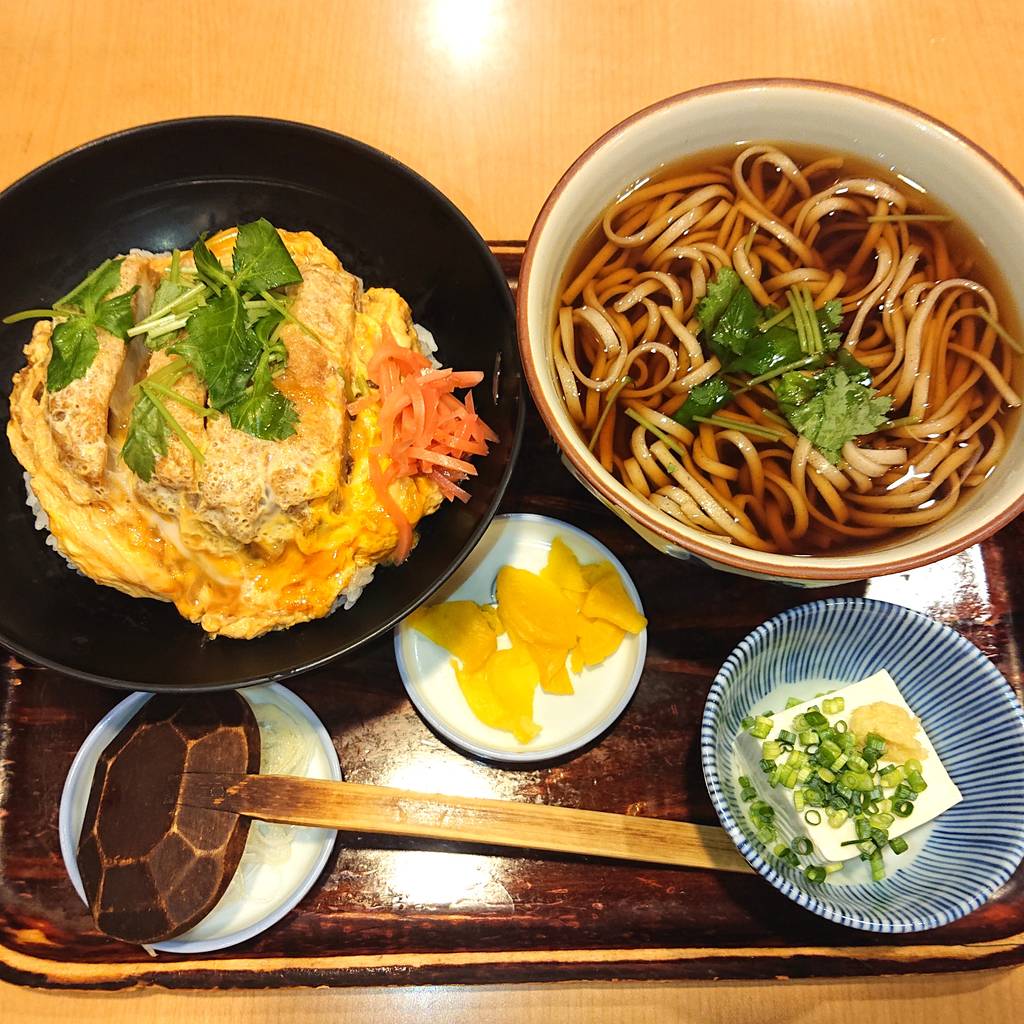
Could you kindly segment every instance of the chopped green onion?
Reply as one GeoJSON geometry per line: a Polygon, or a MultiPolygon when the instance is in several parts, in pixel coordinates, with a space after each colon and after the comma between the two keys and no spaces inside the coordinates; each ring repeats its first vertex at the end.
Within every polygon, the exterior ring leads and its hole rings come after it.
{"type": "Polygon", "coordinates": [[[903,854],[908,848],[908,844],[906,840],[901,837],[890,839],[889,846],[895,854],[903,854]]]}
{"type": "Polygon", "coordinates": [[[840,780],[843,785],[856,792],[869,792],[873,784],[870,774],[865,771],[845,770],[841,775],[840,780]]]}
{"type": "Polygon", "coordinates": [[[803,855],[807,855],[812,852],[813,846],[810,840],[806,837],[801,836],[795,838],[792,843],[792,849],[798,854],[803,855]]]}
{"type": "Polygon", "coordinates": [[[807,866],[804,870],[805,878],[810,882],[816,884],[823,883],[826,879],[827,875],[826,868],[819,866],[807,866]]]}
{"type": "Polygon", "coordinates": [[[776,761],[766,758],[762,758],[759,764],[760,768],[763,773],[770,773],[776,766],[776,761]]]}
{"type": "Polygon", "coordinates": [[[806,823],[813,826],[820,825],[822,820],[821,812],[812,808],[806,811],[803,816],[806,823]]]}
{"type": "Polygon", "coordinates": [[[775,740],[766,740],[762,746],[762,753],[764,758],[775,759],[779,757],[783,752],[783,744],[775,740]]]}
{"type": "Polygon", "coordinates": [[[848,819],[848,811],[844,809],[835,809],[828,812],[828,823],[833,828],[840,828],[848,819]]]}
{"type": "Polygon", "coordinates": [[[914,805],[910,800],[903,800],[894,803],[892,807],[892,813],[901,818],[907,818],[913,813],[914,805]]]}
{"type": "Polygon", "coordinates": [[[789,709],[802,703],[798,698],[791,697],[786,700],[785,710],[789,710],[789,709]]]}
{"type": "Polygon", "coordinates": [[[885,877],[885,870],[881,850],[876,850],[870,857],[869,862],[873,881],[882,881],[885,877]]]}
{"type": "Polygon", "coordinates": [[[801,713],[795,716],[792,723],[793,729],[798,733],[804,731],[810,726],[805,715],[801,713]]]}
{"type": "Polygon", "coordinates": [[[912,790],[916,793],[921,793],[927,788],[927,784],[923,778],[919,771],[910,771],[907,779],[907,783],[912,790]]]}
{"type": "Polygon", "coordinates": [[[848,732],[848,726],[845,720],[840,719],[833,724],[832,728],[838,733],[842,734],[848,732]]]}
{"type": "Polygon", "coordinates": [[[743,731],[749,730],[751,726],[753,726],[755,719],[754,717],[748,715],[741,720],[740,727],[743,731]]]}
{"type": "Polygon", "coordinates": [[[824,713],[830,715],[842,712],[845,708],[845,702],[842,696],[825,699],[822,704],[822,709],[824,713]]]}
{"type": "Polygon", "coordinates": [[[766,739],[770,733],[773,727],[772,723],[768,717],[759,715],[755,718],[755,722],[748,730],[753,737],[760,739],[766,739]]]}
{"type": "Polygon", "coordinates": [[[885,739],[881,736],[875,733],[871,732],[867,736],[864,746],[865,750],[869,750],[875,753],[880,757],[886,752],[887,745],[885,739]]]}

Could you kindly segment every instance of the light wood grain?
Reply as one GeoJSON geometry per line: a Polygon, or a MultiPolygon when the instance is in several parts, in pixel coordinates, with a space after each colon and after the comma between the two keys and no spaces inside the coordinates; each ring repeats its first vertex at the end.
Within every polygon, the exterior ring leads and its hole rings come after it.
{"type": "Polygon", "coordinates": [[[1018,174],[1024,174],[1024,133],[1013,130],[1020,66],[1011,46],[1023,27],[1020,0],[793,2],[567,2],[563,0],[377,0],[373,3],[179,0],[170,6],[154,0],[33,0],[31,4],[0,3],[0,65],[4,73],[5,111],[0,123],[0,181],[9,181],[55,154],[103,133],[152,120],[206,113],[249,113],[307,121],[356,136],[390,152],[430,178],[462,208],[487,238],[524,238],[551,186],[583,148],[619,119],[658,98],[708,82],[755,76],[790,75],[826,78],[881,91],[923,109],[966,132],[1018,174]]]}
{"type": "MultiPolygon", "coordinates": [[[[143,122],[201,113],[251,113],[304,120],[350,134],[384,148],[432,179],[491,238],[523,238],[552,184],[587,143],[628,113],[665,95],[713,81],[771,74],[825,78],[876,90],[920,107],[971,136],[1019,176],[1024,176],[1024,140],[1018,112],[1024,6],[1017,0],[886,0],[644,3],[555,0],[349,3],[111,0],[36,0],[0,3],[0,53],[5,103],[0,125],[0,185],[57,153],[103,133],[143,122]]],[[[552,1020],[794,1022],[860,1014],[867,999],[904,1024],[1017,1019],[1024,992],[1024,972],[959,976],[764,985],[562,985],[545,987],[357,990],[185,995],[160,993],[101,995],[41,993],[0,986],[0,1020],[169,1023],[186,1015],[193,1024],[342,1019],[348,1022],[424,1019],[543,1022],[552,1020]]]]}
{"type": "Polygon", "coordinates": [[[842,982],[710,983],[647,984],[611,983],[494,986],[205,993],[193,996],[155,992],[73,995],[6,988],[0,990],[0,1009],[6,1021],[30,1021],[34,1024],[161,1024],[187,1016],[189,1024],[319,1024],[327,1021],[351,1024],[446,1021],[479,1024],[675,1024],[814,1024],[823,1020],[846,1020],[871,1011],[901,1024],[959,1024],[966,1020],[1009,1024],[1019,1018],[1020,974],[1002,971],[934,978],[874,979],[858,988],[842,982]],[[859,1001],[870,998],[870,1008],[859,1001]]]}
{"type": "Polygon", "coordinates": [[[722,828],[683,822],[492,799],[427,794],[388,787],[282,776],[248,775],[185,774],[181,802],[192,806],[213,808],[278,823],[349,830],[354,832],[422,838],[536,850],[747,873],[751,870],[722,828]]]}

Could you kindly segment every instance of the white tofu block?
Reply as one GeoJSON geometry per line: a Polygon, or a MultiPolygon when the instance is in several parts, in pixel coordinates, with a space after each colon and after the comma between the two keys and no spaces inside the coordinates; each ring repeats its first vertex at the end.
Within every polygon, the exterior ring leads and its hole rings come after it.
{"type": "MultiPolygon", "coordinates": [[[[857,839],[853,822],[849,820],[837,829],[830,826],[824,811],[820,825],[809,825],[795,808],[793,800],[794,791],[781,786],[772,789],[760,767],[763,742],[743,730],[736,740],[736,762],[739,774],[750,777],[759,798],[769,802],[775,809],[780,836],[787,841],[798,835],[806,835],[814,845],[817,856],[828,861],[843,861],[859,855],[856,845],[842,846],[844,842],[857,839]]],[[[916,799],[912,814],[906,818],[897,817],[888,830],[890,838],[901,836],[930,821],[962,800],[962,796],[946,770],[921,725],[915,737],[928,754],[922,760],[922,771],[927,787],[916,799]]],[[[836,690],[829,697],[842,696],[846,705],[840,714],[827,716],[832,723],[840,718],[847,720],[857,708],[880,701],[897,705],[914,715],[887,671],[882,670],[868,678],[836,690]]],[[[772,717],[773,727],[768,739],[775,739],[783,728],[792,731],[793,720],[816,704],[820,709],[823,698],[815,698],[785,710],[777,711],[772,717]]],[[[880,767],[893,763],[884,757],[879,762],[880,767]]]]}

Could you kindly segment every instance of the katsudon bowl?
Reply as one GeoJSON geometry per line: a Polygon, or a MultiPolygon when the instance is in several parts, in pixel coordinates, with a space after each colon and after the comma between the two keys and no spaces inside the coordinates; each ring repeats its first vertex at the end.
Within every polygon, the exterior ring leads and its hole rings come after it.
{"type": "MultiPolygon", "coordinates": [[[[211,117],[159,123],[112,135],[68,152],[31,173],[0,194],[0,228],[12,257],[0,285],[0,313],[45,306],[109,256],[137,249],[159,252],[188,247],[202,233],[264,217],[282,229],[311,231],[367,286],[393,288],[409,302],[414,320],[432,333],[443,365],[484,373],[473,393],[477,411],[499,437],[486,456],[475,459],[477,475],[465,484],[469,500],[448,502],[420,524],[418,545],[400,566],[379,565],[374,580],[351,608],[249,640],[211,638],[168,603],[129,596],[77,573],[52,549],[27,503],[23,472],[6,442],[0,444],[0,509],[4,570],[0,575],[0,641],[20,657],[89,681],[124,688],[152,690],[215,689],[282,679],[337,659],[385,631],[425,600],[462,562],[489,523],[504,492],[519,445],[523,414],[512,301],[506,280],[486,244],[450,201],[415,172],[369,145],[307,125],[248,117],[211,117]]],[[[7,425],[12,377],[24,364],[30,324],[0,326],[0,374],[7,425]]]]}

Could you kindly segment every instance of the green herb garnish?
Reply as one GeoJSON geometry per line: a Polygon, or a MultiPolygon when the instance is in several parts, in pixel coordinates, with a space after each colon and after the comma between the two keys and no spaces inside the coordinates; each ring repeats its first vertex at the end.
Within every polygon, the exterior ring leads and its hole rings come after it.
{"type": "Polygon", "coordinates": [[[129,467],[144,480],[150,480],[157,457],[166,455],[170,432],[176,434],[199,462],[203,457],[168,406],[177,403],[207,415],[211,414],[170,389],[183,373],[191,369],[206,387],[210,409],[227,414],[233,427],[265,440],[281,440],[293,434],[298,417],[294,406],[273,381],[287,366],[287,351],[278,334],[286,319],[317,338],[290,313],[285,302],[271,294],[271,290],[299,283],[303,279],[275,228],[265,218],[239,227],[230,272],[219,263],[201,235],[192,248],[198,282],[182,281],[176,252],[170,271],[157,293],[153,315],[135,327],[138,334],[145,329],[150,347],[161,347],[161,337],[171,342],[167,350],[176,357],[167,367],[140,383],[122,455],[129,467]]]}
{"type": "Polygon", "coordinates": [[[210,415],[210,411],[202,408],[174,391],[172,386],[190,369],[184,359],[176,358],[136,386],[136,400],[133,406],[126,437],[120,456],[134,473],[146,482],[150,481],[157,457],[166,456],[171,431],[177,436],[197,461],[203,462],[203,455],[167,406],[167,401],[174,401],[202,415],[210,415]]]}
{"type": "Polygon", "coordinates": [[[233,427],[264,439],[281,440],[295,433],[297,415],[294,406],[272,381],[283,370],[287,361],[287,352],[278,334],[283,320],[279,315],[272,314],[262,318],[254,331],[261,342],[261,352],[250,384],[238,400],[226,408],[233,427]]]}
{"type": "Polygon", "coordinates": [[[733,400],[733,394],[728,384],[721,376],[717,374],[692,388],[684,403],[672,418],[684,426],[691,427],[698,416],[709,417],[733,400]]]}
{"type": "Polygon", "coordinates": [[[770,382],[786,422],[812,442],[832,463],[838,463],[844,443],[885,425],[892,398],[878,395],[872,386],[870,371],[841,347],[842,304],[834,299],[817,309],[806,285],[788,289],[786,309],[760,308],[735,271],[724,266],[716,274],[696,310],[704,343],[718,358],[723,370],[694,388],[673,418],[689,428],[695,422],[722,422],[715,414],[738,395],[760,383],[770,382]],[[750,374],[750,380],[732,377],[726,381],[725,374],[750,374]]]}
{"type": "Polygon", "coordinates": [[[54,326],[51,336],[52,353],[47,372],[47,391],[60,391],[87,373],[99,350],[98,327],[125,341],[133,321],[132,298],[137,288],[109,299],[103,298],[120,282],[120,270],[123,258],[106,260],[96,268],[78,285],[48,309],[30,309],[4,318],[3,323],[8,324],[23,320],[49,317],[62,320],[54,326]]]}
{"type": "Polygon", "coordinates": [[[870,385],[851,377],[841,365],[835,365],[808,375],[797,372],[786,373],[772,384],[780,409],[795,430],[809,440],[833,464],[839,463],[843,446],[857,436],[873,433],[887,421],[887,414],[892,404],[892,397],[879,395],[870,385]]]}

